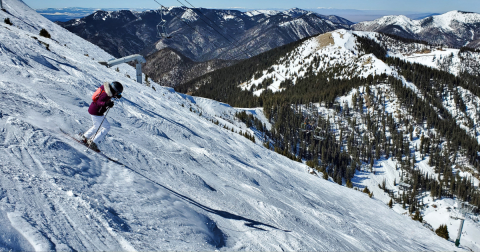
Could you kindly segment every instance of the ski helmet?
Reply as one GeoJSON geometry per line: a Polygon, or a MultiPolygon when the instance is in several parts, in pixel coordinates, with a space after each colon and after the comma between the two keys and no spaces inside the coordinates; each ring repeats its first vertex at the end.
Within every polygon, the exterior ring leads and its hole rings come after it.
{"type": "Polygon", "coordinates": [[[115,81],[110,84],[111,89],[115,92],[115,96],[121,95],[121,94],[123,91],[123,85],[120,83],[116,81],[115,81]]]}

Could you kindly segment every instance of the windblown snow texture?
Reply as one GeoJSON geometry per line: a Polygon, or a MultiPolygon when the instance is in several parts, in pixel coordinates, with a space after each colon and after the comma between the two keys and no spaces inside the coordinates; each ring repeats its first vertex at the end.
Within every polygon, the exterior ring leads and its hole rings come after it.
{"type": "Polygon", "coordinates": [[[135,70],[127,65],[119,66],[119,72],[96,63],[112,57],[95,46],[51,23],[17,0],[3,0],[6,12],[0,12],[0,18],[10,18],[14,26],[0,24],[0,221],[0,250],[128,251],[165,250],[253,250],[257,251],[304,250],[394,250],[401,251],[428,250],[455,250],[453,245],[407,217],[395,214],[381,202],[371,199],[366,195],[310,175],[304,165],[289,160],[211,122],[220,116],[227,117],[236,111],[225,104],[175,93],[172,89],[155,86],[156,90],[138,84],[128,76],[134,76],[135,70]],[[104,152],[119,159],[126,168],[85,152],[83,147],[59,132],[58,127],[77,133],[86,130],[91,124],[87,110],[91,94],[102,81],[118,80],[125,85],[124,97],[109,113],[112,129],[101,147],[104,152]],[[47,29],[53,37],[49,39],[37,36],[41,28],[47,29]]]}

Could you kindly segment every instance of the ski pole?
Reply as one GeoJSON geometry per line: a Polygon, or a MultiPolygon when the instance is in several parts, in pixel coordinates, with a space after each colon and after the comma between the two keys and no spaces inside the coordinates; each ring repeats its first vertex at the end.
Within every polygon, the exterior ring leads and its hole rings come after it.
{"type": "Polygon", "coordinates": [[[110,106],[107,110],[103,119],[102,122],[97,130],[97,131],[93,137],[90,139],[92,140],[88,146],[88,149],[90,149],[92,142],[93,144],[93,139],[95,139],[95,138],[98,133],[100,129],[103,124],[103,123],[106,118],[111,107],[110,106]]]}

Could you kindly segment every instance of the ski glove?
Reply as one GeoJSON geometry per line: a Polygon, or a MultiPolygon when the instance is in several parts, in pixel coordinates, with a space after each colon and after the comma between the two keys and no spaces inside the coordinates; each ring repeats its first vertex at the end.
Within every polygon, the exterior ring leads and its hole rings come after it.
{"type": "Polygon", "coordinates": [[[122,95],[117,95],[115,98],[119,99],[122,98],[122,95]]]}
{"type": "Polygon", "coordinates": [[[114,102],[112,101],[108,101],[110,102],[107,102],[106,106],[110,108],[114,106],[114,102]]]}

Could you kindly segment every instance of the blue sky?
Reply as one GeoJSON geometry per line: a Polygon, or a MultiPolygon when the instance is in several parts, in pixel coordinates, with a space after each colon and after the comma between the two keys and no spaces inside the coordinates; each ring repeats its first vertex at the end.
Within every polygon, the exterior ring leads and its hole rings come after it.
{"type": "MultiPolygon", "coordinates": [[[[344,9],[377,10],[425,12],[436,12],[440,13],[455,10],[471,11],[480,13],[480,0],[338,0],[334,1],[316,0],[297,0],[293,1],[279,0],[232,0],[228,1],[222,0],[187,0],[193,5],[197,7],[214,8],[219,8],[223,9],[227,8],[238,7],[250,9],[269,9],[274,8],[287,9],[295,7],[305,9],[325,8],[344,9]]],[[[159,6],[152,0],[84,0],[80,1],[66,0],[23,0],[26,4],[35,9],[44,8],[77,7],[100,8],[150,8],[154,9],[159,6]]],[[[181,4],[175,0],[156,0],[166,6],[178,6],[181,4]]],[[[184,0],[181,1],[186,4],[184,0]]]]}

